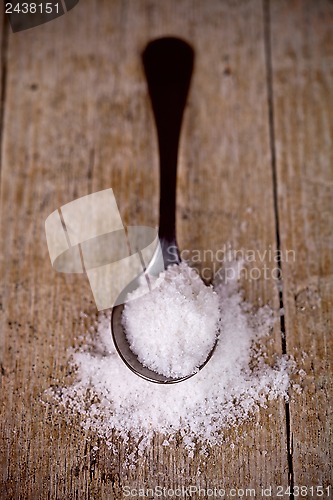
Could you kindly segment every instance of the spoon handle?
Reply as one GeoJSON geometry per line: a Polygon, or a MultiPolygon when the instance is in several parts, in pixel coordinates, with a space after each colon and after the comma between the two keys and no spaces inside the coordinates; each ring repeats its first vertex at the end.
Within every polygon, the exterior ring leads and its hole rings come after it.
{"type": "Polygon", "coordinates": [[[179,263],[180,259],[176,239],[176,196],[177,162],[179,140],[183,114],[185,106],[193,68],[194,53],[192,48],[185,41],[171,37],[167,37],[154,40],[148,44],[142,55],[143,63],[155,120],[158,138],[160,165],[160,207],[159,236],[166,268],[170,263],[179,263]]]}

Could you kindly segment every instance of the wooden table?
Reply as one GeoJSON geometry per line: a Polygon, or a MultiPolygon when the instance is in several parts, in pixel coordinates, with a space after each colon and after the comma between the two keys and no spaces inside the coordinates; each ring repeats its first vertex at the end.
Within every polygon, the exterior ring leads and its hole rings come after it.
{"type": "MultiPolygon", "coordinates": [[[[0,478],[1,499],[123,499],[123,486],[143,487],[159,485],[170,488],[194,484],[202,487],[255,488],[258,497],[262,488],[293,485],[328,487],[331,481],[332,316],[333,64],[333,3],[327,0],[255,0],[161,1],[81,0],[78,6],[60,18],[30,30],[13,33],[5,21],[1,38],[1,168],[2,384],[0,478]],[[229,433],[243,435],[239,445],[212,448],[207,459],[198,455],[191,461],[182,446],[162,447],[159,435],[133,471],[122,466],[125,450],[121,442],[114,441],[120,453],[113,455],[103,442],[81,429],[78,421],[68,427],[63,417],[41,403],[42,393],[56,381],[65,381],[69,346],[74,346],[83,327],[79,312],[95,315],[96,308],[85,276],[55,273],[50,264],[43,225],[48,215],[62,205],[81,196],[112,186],[125,224],[158,224],[158,159],[154,126],[140,59],[141,50],[151,38],[166,35],[181,36],[193,44],[196,54],[195,72],[185,115],[180,146],[177,221],[180,248],[217,251],[229,242],[234,249],[267,251],[265,258],[252,264],[258,269],[280,267],[282,280],[261,274],[258,279],[244,279],[245,298],[255,305],[268,304],[276,311],[281,310],[281,320],[272,333],[269,354],[285,352],[306,372],[301,393],[291,389],[289,405],[281,401],[271,402],[254,419],[229,433]],[[269,256],[268,250],[281,250],[281,262],[277,264],[269,256]],[[290,249],[296,258],[283,258],[290,249]]],[[[309,488],[304,498],[320,498],[312,494],[309,488]]],[[[214,261],[202,264],[214,271],[214,261]]]]}

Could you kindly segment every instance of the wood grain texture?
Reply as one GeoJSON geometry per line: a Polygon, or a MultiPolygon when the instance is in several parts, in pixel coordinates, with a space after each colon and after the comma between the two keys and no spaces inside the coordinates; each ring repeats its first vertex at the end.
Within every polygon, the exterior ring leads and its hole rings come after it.
{"type": "Polygon", "coordinates": [[[5,17],[3,8],[0,12],[0,69],[1,67],[0,74],[0,92],[1,100],[0,113],[1,117],[0,122],[0,127],[2,127],[2,119],[4,104],[3,86],[3,82],[5,75],[5,69],[7,41],[7,26],[4,17],[5,17]]]}
{"type": "Polygon", "coordinates": [[[287,352],[294,356],[300,366],[306,371],[305,382],[306,389],[299,395],[293,393],[290,406],[294,475],[294,484],[325,485],[332,484],[332,406],[332,323],[333,261],[332,257],[333,211],[333,152],[332,148],[333,128],[333,3],[324,0],[316,2],[294,2],[284,1],[271,3],[271,33],[273,77],[274,118],[277,170],[278,202],[280,222],[281,248],[295,250],[295,260],[282,262],[286,327],[287,352]]]}
{"type": "MultiPolygon", "coordinates": [[[[158,164],[156,136],[140,59],[141,51],[151,38],[172,34],[191,41],[196,52],[195,72],[185,115],[180,150],[178,184],[178,238],[181,249],[216,252],[228,243],[235,249],[267,251],[277,249],[271,150],[263,4],[260,0],[228,1],[158,1],[82,0],[75,9],[54,21],[25,32],[9,34],[6,98],[2,144],[1,227],[2,329],[5,333],[2,352],[2,394],[0,476],[0,498],[121,499],[123,485],[173,487],[194,484],[204,487],[245,488],[288,484],[288,471],[285,405],[282,401],[271,402],[248,423],[227,433],[225,446],[212,448],[207,458],[197,455],[191,461],[181,444],[164,448],[159,435],[133,471],[122,466],[127,450],[121,441],[113,441],[119,453],[114,455],[96,436],[82,430],[75,418],[69,427],[62,416],[40,402],[44,391],[54,383],[64,383],[68,374],[68,347],[75,346],[86,325],[79,312],[83,311],[94,318],[95,308],[87,280],[81,275],[56,274],[51,268],[44,233],[44,221],[52,211],[75,198],[112,186],[125,224],[158,224],[158,164]]],[[[316,240],[321,244],[321,270],[307,275],[300,259],[295,266],[283,269],[288,349],[299,357],[300,349],[311,351],[306,368],[311,391],[301,395],[291,407],[293,433],[298,432],[298,451],[294,451],[296,480],[318,478],[309,468],[309,444],[323,446],[318,466],[327,479],[327,437],[313,438],[318,429],[318,410],[310,398],[319,396],[319,405],[327,405],[324,370],[327,328],[324,313],[328,305],[329,255],[325,247],[329,232],[319,233],[319,222],[327,232],[320,206],[328,213],[329,139],[320,133],[303,143],[303,135],[312,133],[308,117],[314,114],[321,123],[332,125],[324,90],[328,84],[329,70],[324,68],[330,44],[322,56],[321,88],[316,95],[324,109],[320,114],[303,93],[282,82],[280,65],[287,64],[287,82],[296,75],[289,69],[283,43],[289,38],[292,45],[295,27],[285,28],[283,40],[276,40],[288,5],[277,1],[271,11],[273,75],[281,244],[283,249],[294,248],[315,267],[316,240]],[[320,163],[309,162],[308,174],[314,169],[313,183],[300,182],[294,171],[302,165],[285,161],[284,155],[315,154],[318,145],[323,148],[320,163]],[[323,300],[314,313],[298,310],[292,293],[308,289],[314,277],[323,300]],[[289,129],[298,115],[284,110],[296,103],[307,118],[307,126],[297,123],[289,129]],[[313,345],[312,326],[315,322],[326,334],[313,345]],[[307,411],[307,433],[300,434],[301,415],[307,411]],[[294,149],[292,136],[307,149],[294,149]],[[312,228],[307,238],[299,227],[312,228]],[[301,135],[283,134],[296,128],[301,135]]],[[[278,314],[280,306],[277,280],[264,278],[244,280],[245,297],[255,305],[268,303],[278,314]]],[[[316,38],[312,56],[305,56],[297,44],[291,68],[300,63],[300,72],[314,61],[324,42],[316,38]]],[[[277,324],[267,344],[270,357],[281,352],[281,332],[277,324]]],[[[211,276],[220,264],[207,258],[200,268],[211,276]]],[[[260,269],[265,265],[271,270],[277,265],[266,255],[265,261],[252,263],[260,269]]],[[[312,7],[311,22],[315,24],[318,14],[312,7]]],[[[296,2],[293,13],[296,22],[300,15],[296,2]]]]}

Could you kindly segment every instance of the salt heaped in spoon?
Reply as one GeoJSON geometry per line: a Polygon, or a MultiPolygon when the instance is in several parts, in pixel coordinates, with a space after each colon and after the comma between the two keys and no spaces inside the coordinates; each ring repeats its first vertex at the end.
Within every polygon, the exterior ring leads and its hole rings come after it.
{"type": "Polygon", "coordinates": [[[142,291],[140,287],[128,296],[129,301],[125,305],[122,320],[130,347],[143,365],[160,374],[174,378],[184,377],[197,372],[200,366],[204,363],[214,346],[218,332],[219,313],[219,299],[212,287],[205,285],[197,272],[184,263],[170,266],[156,278],[150,277],[152,290],[141,297],[142,291]]]}

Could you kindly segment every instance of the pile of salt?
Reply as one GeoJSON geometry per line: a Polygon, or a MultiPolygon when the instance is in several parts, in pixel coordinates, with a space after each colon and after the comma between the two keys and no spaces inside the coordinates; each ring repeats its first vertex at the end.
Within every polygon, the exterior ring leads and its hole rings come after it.
{"type": "Polygon", "coordinates": [[[122,321],[131,350],[136,354],[140,362],[145,366],[156,372],[172,378],[179,378],[196,373],[207,358],[215,344],[218,331],[219,314],[219,299],[212,287],[205,285],[197,272],[184,263],[178,265],[172,265],[157,278],[150,278],[152,289],[148,294],[142,295],[141,287],[130,294],[124,308],[122,321]]]}
{"type": "MultiPolygon", "coordinates": [[[[127,443],[130,437],[136,443],[138,455],[142,455],[156,432],[165,436],[165,443],[171,443],[178,435],[191,457],[197,446],[203,453],[208,445],[221,445],[224,441],[223,429],[241,424],[262,406],[266,407],[268,400],[272,401],[279,397],[286,397],[290,382],[289,373],[295,367],[284,357],[276,358],[276,364],[273,368],[267,364],[264,350],[259,340],[270,332],[273,322],[271,311],[266,307],[251,314],[238,291],[237,282],[229,280],[215,287],[220,307],[220,339],[213,356],[205,368],[193,377],[178,384],[153,384],[132,373],[119,358],[112,341],[109,314],[101,314],[94,327],[85,337],[82,345],[73,355],[72,364],[76,372],[76,381],[61,389],[56,381],[47,394],[63,408],[67,417],[69,413],[80,414],[82,428],[96,432],[114,451],[113,430],[127,443]]],[[[126,459],[129,465],[133,464],[137,457],[130,455],[126,459]]]]}

